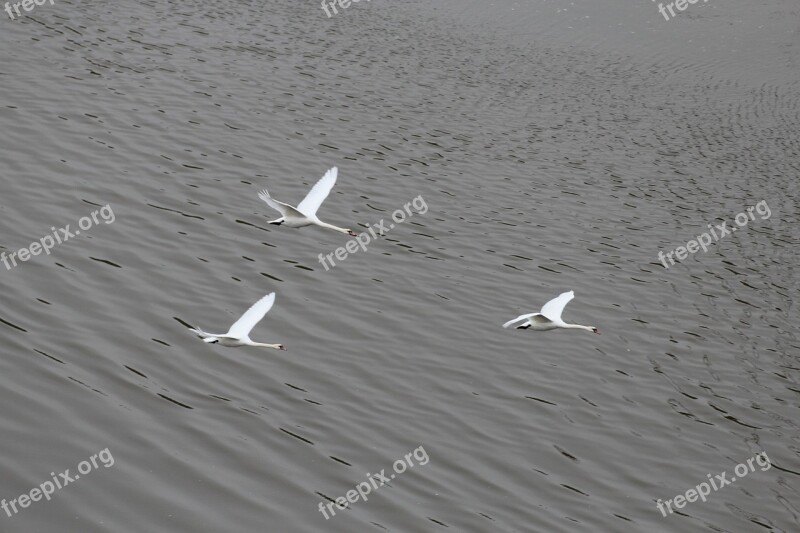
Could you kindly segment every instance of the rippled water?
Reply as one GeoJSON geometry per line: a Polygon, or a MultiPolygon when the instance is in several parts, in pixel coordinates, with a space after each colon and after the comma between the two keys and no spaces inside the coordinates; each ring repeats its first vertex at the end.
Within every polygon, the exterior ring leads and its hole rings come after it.
{"type": "Polygon", "coordinates": [[[115,216],[10,269],[0,267],[3,279],[0,498],[11,500],[107,448],[115,460],[9,517],[0,510],[0,530],[25,532],[232,531],[797,531],[800,524],[800,370],[797,308],[799,127],[796,4],[710,0],[664,22],[654,3],[522,2],[359,2],[328,19],[317,2],[56,2],[2,23],[3,233],[0,250],[9,254],[108,205],[115,216]],[[365,230],[420,195],[428,207],[327,272],[317,258],[347,243],[347,236],[312,228],[294,230],[265,224],[276,216],[255,194],[265,186],[278,199],[294,204],[334,164],[340,179],[319,214],[333,224],[365,230]],[[187,333],[186,323],[214,331],[226,327],[260,296],[276,291],[276,306],[253,332],[253,339],[287,344],[288,352],[208,346],[187,333]],[[578,331],[538,332],[505,330],[499,325],[569,289],[577,293],[564,319],[601,328],[601,337],[578,331]],[[655,501],[669,499],[764,450],[772,464],[664,518],[655,501]],[[772,212],[667,270],[658,257],[763,200],[772,212]],[[422,445],[429,458],[326,521],[319,508],[422,445]]]}

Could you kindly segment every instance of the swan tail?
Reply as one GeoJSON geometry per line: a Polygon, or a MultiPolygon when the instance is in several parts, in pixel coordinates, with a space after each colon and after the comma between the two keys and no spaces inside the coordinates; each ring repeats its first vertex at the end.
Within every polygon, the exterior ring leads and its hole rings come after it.
{"type": "Polygon", "coordinates": [[[503,328],[507,328],[512,325],[521,321],[527,318],[529,318],[525,316],[520,316],[503,324],[503,328]]]}
{"type": "Polygon", "coordinates": [[[214,336],[198,328],[189,328],[190,330],[191,331],[207,342],[212,342],[208,339],[214,336]]]}
{"type": "Polygon", "coordinates": [[[527,314],[521,315],[509,321],[504,324],[503,325],[504,328],[507,328],[513,324],[514,324],[523,320],[529,320],[534,316],[538,314],[536,313],[531,313],[527,314]]]}

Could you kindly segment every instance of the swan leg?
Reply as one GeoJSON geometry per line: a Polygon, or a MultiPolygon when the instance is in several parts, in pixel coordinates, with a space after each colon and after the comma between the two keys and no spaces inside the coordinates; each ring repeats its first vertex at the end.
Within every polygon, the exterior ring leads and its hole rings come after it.
{"type": "Polygon", "coordinates": [[[283,224],[284,220],[283,218],[271,221],[270,221],[267,223],[275,225],[279,225],[283,224]]]}
{"type": "Polygon", "coordinates": [[[516,329],[528,329],[531,325],[532,324],[528,324],[526,325],[521,325],[516,327],[516,329]]]}

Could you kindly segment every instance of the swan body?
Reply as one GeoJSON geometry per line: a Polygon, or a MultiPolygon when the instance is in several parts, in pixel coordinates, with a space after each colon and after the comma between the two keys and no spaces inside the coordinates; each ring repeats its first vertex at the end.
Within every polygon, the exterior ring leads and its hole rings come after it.
{"type": "Polygon", "coordinates": [[[561,294],[557,297],[549,301],[544,305],[539,313],[524,314],[503,324],[503,328],[507,328],[513,324],[520,322],[515,329],[526,329],[530,328],[539,331],[544,331],[556,329],[581,329],[593,332],[599,334],[597,327],[565,323],[561,318],[564,309],[568,302],[574,298],[574,291],[570,291],[561,294]]]}
{"type": "Polygon", "coordinates": [[[227,333],[223,334],[214,334],[208,333],[198,328],[189,328],[207,343],[219,344],[228,347],[241,347],[246,346],[272,348],[282,350],[286,350],[283,344],[268,344],[252,341],[249,337],[249,333],[254,327],[266,314],[274,304],[275,296],[274,292],[265,296],[254,304],[232,325],[227,333]]]}
{"type": "Polygon", "coordinates": [[[313,225],[333,230],[353,236],[358,236],[352,230],[335,226],[321,221],[315,214],[329,194],[337,179],[338,167],[331,167],[324,175],[312,188],[303,201],[296,207],[276,200],[271,197],[266,188],[260,191],[258,196],[272,208],[279,212],[283,216],[269,222],[269,224],[282,225],[293,228],[298,228],[313,225]]]}

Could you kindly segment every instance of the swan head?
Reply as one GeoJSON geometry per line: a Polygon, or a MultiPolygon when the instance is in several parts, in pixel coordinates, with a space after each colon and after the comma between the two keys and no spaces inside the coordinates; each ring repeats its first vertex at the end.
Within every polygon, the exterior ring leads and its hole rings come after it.
{"type": "Polygon", "coordinates": [[[600,334],[600,333],[597,327],[591,327],[591,330],[593,333],[600,334]]]}

